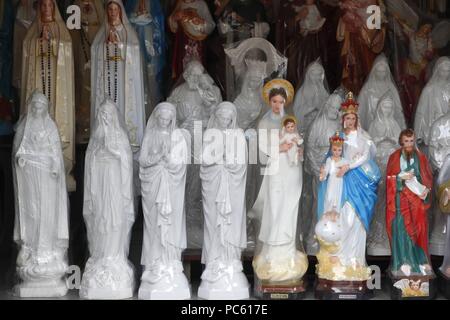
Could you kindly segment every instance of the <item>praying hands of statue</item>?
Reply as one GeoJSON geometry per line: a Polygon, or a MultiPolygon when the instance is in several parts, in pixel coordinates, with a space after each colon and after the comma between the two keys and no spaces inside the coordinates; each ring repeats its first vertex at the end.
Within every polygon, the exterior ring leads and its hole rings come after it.
{"type": "Polygon", "coordinates": [[[44,24],[43,27],[41,37],[41,39],[46,41],[50,41],[51,39],[52,33],[51,35],[51,30],[48,24],[44,24]]]}
{"type": "Polygon", "coordinates": [[[349,170],[350,169],[349,165],[345,165],[341,167],[340,166],[339,170],[336,175],[338,177],[343,177],[349,170]]]}
{"type": "Polygon", "coordinates": [[[111,28],[109,32],[108,41],[108,43],[116,44],[119,43],[119,38],[117,33],[115,29],[116,28],[111,28]]]}

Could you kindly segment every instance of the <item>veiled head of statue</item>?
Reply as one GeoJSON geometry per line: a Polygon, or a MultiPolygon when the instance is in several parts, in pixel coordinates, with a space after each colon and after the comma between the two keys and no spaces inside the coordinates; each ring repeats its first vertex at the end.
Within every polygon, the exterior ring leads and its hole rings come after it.
{"type": "Polygon", "coordinates": [[[256,89],[260,89],[263,84],[263,81],[266,76],[266,69],[267,63],[264,61],[248,59],[246,59],[245,62],[248,70],[245,75],[245,81],[247,85],[249,88],[254,90],[256,89]]]}
{"type": "Polygon", "coordinates": [[[323,66],[319,63],[317,62],[313,62],[308,69],[307,74],[308,80],[310,80],[315,84],[323,82],[324,78],[324,70],[323,66]]]}
{"type": "Polygon", "coordinates": [[[36,90],[37,91],[34,91],[29,100],[29,110],[34,117],[36,117],[41,116],[47,112],[48,112],[48,99],[45,95],[40,92],[36,90]]]}
{"type": "Polygon", "coordinates": [[[116,25],[123,22],[122,17],[122,9],[121,5],[116,1],[118,0],[111,0],[107,2],[107,6],[106,8],[108,19],[109,24],[114,25],[116,25]]]}
{"type": "Polygon", "coordinates": [[[442,79],[446,79],[447,81],[450,75],[450,60],[447,60],[440,64],[439,69],[439,74],[441,78],[442,79]]]}
{"type": "Polygon", "coordinates": [[[105,100],[100,106],[98,112],[98,116],[97,116],[99,124],[107,126],[118,126],[118,119],[117,108],[113,101],[107,100],[105,100]]]}
{"type": "Polygon", "coordinates": [[[393,110],[394,102],[394,100],[391,93],[389,92],[388,92],[380,99],[379,106],[378,105],[379,110],[378,111],[385,117],[387,117],[393,115],[394,108],[393,110]]]}
{"type": "Polygon", "coordinates": [[[160,106],[156,111],[155,109],[158,126],[162,129],[164,129],[168,128],[175,119],[175,108],[174,106],[170,104],[160,106]]]}
{"type": "Polygon", "coordinates": [[[214,112],[216,120],[218,125],[221,129],[225,129],[229,128],[236,116],[236,109],[234,105],[232,103],[228,102],[222,102],[222,103],[218,105],[215,112],[214,112]]]}
{"type": "Polygon", "coordinates": [[[325,104],[325,111],[327,112],[327,116],[330,120],[334,120],[338,119],[340,107],[342,102],[342,98],[337,94],[331,94],[327,100],[325,104]]]}
{"type": "Polygon", "coordinates": [[[380,61],[375,67],[375,76],[377,80],[385,80],[389,73],[389,65],[384,61],[380,61]]]}
{"type": "Polygon", "coordinates": [[[200,80],[200,76],[204,73],[204,68],[202,64],[198,61],[196,60],[192,60],[194,61],[191,61],[187,64],[183,73],[183,77],[188,84],[189,88],[193,90],[193,89],[197,89],[197,84],[198,84],[200,80]]]}
{"type": "Polygon", "coordinates": [[[54,0],[40,0],[39,3],[39,9],[41,16],[41,20],[44,22],[50,22],[54,20],[55,6],[54,0]]]}

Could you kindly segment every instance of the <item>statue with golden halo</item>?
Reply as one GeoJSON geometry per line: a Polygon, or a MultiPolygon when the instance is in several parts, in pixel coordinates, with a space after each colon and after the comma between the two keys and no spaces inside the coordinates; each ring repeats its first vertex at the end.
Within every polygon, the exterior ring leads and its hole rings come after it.
{"type": "Polygon", "coordinates": [[[263,98],[271,108],[261,120],[258,125],[260,158],[261,164],[266,164],[265,168],[261,173],[264,177],[257,199],[249,215],[255,219],[260,227],[257,239],[257,246],[253,262],[253,266],[256,277],[255,288],[257,297],[274,298],[273,294],[282,294],[292,298],[299,296],[304,290],[302,278],[306,271],[308,266],[307,258],[299,241],[300,237],[297,233],[297,229],[299,202],[302,189],[302,162],[298,161],[297,166],[290,163],[288,153],[295,143],[289,142],[280,143],[279,139],[285,113],[284,108],[292,102],[294,95],[294,89],[288,81],[281,79],[275,79],[266,84],[263,90],[263,98]]]}

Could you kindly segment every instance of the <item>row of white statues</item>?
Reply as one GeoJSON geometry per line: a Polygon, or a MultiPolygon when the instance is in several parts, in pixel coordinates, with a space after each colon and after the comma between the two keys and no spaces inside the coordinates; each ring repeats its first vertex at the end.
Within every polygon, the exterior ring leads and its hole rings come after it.
{"type": "MultiPolygon", "coordinates": [[[[68,228],[68,208],[63,159],[57,127],[49,116],[47,96],[36,91],[27,103],[28,113],[19,124],[15,140],[13,157],[17,206],[15,230],[15,240],[21,245],[16,268],[23,283],[16,286],[16,293],[22,297],[63,295],[68,291],[64,279],[67,268],[68,228]]],[[[95,124],[86,155],[83,213],[87,227],[90,257],[85,267],[79,295],[85,299],[126,298],[133,296],[135,284],[133,268],[127,257],[135,214],[133,183],[133,155],[127,132],[114,102],[105,100],[96,114],[95,124]]],[[[319,181],[328,181],[318,189],[317,211],[319,220],[315,227],[315,233],[320,242],[318,274],[321,278],[337,281],[365,281],[371,276],[365,260],[366,239],[377,198],[377,188],[381,175],[374,161],[377,153],[374,141],[358,124],[357,109],[351,95],[344,104],[338,95],[333,95],[327,103],[327,116],[334,118],[337,112],[333,100],[341,106],[344,136],[328,143],[329,155],[319,169],[319,181]],[[335,258],[321,264],[324,252],[333,252],[335,258]],[[329,249],[328,245],[337,241],[340,246],[329,249]]],[[[187,130],[177,128],[177,113],[174,104],[166,102],[158,105],[149,120],[139,161],[145,229],[141,264],[145,267],[138,296],[143,299],[186,299],[190,297],[190,288],[181,263],[181,253],[186,247],[186,223],[183,197],[186,179],[186,170],[190,157],[190,140],[187,130]]],[[[202,162],[200,169],[203,209],[205,219],[202,260],[205,265],[198,297],[209,299],[243,299],[249,297],[249,284],[242,270],[241,253],[247,246],[245,192],[247,176],[246,141],[244,132],[238,128],[236,107],[231,102],[222,102],[212,110],[203,139],[202,162]]],[[[259,122],[258,129],[281,129],[280,145],[272,145],[272,139],[268,136],[268,144],[260,144],[261,156],[266,157],[267,165],[257,200],[249,213],[260,225],[253,266],[259,280],[277,283],[302,279],[308,267],[307,257],[298,241],[298,210],[302,188],[302,166],[301,157],[302,137],[295,133],[296,118],[284,115],[284,105],[292,101],[294,91],[285,80],[270,81],[262,93],[271,108],[259,122]]],[[[450,104],[447,114],[436,121],[431,130],[432,140],[442,138],[442,128],[449,130],[450,104]]],[[[393,99],[388,95],[379,102],[380,114],[388,116],[393,114],[393,99]]],[[[325,119],[320,113],[317,119],[325,119]]]]}
{"type": "MultiPolygon", "coordinates": [[[[118,105],[121,117],[129,135],[133,153],[134,182],[138,181],[138,160],[146,122],[153,108],[149,102],[152,91],[148,84],[154,82],[147,72],[152,67],[143,63],[140,52],[143,48],[135,29],[145,25],[149,8],[138,8],[143,16],[131,16],[131,24],[121,0],[95,1],[81,4],[84,27],[71,37],[59,13],[55,0],[41,0],[38,4],[36,14],[29,17],[21,16],[23,24],[29,28],[20,52],[23,56],[21,84],[17,84],[22,93],[22,114],[27,113],[25,103],[33,91],[37,89],[46,95],[50,102],[49,111],[51,118],[55,120],[61,138],[68,191],[75,191],[75,182],[71,174],[75,159],[75,141],[87,142],[94,125],[93,119],[102,101],[108,98],[118,105]],[[74,52],[76,63],[85,66],[74,71],[74,52]],[[75,131],[75,106],[79,117],[75,131]],[[70,79],[76,79],[74,86],[70,79]]],[[[372,134],[379,151],[378,158],[382,161],[395,144],[396,129],[405,127],[399,95],[392,77],[387,58],[382,55],[377,58],[358,99],[360,106],[361,127],[372,134]],[[392,116],[379,111],[378,103],[384,95],[390,95],[393,107],[392,116]]],[[[286,62],[285,58],[278,55],[275,49],[263,39],[253,38],[235,48],[225,50],[237,74],[242,78],[240,91],[235,100],[238,116],[238,126],[242,129],[256,128],[258,121],[267,109],[260,95],[265,78],[286,62]],[[266,57],[265,61],[249,58],[246,54],[256,48],[261,49],[266,57]]],[[[305,171],[303,177],[303,183],[317,185],[318,177],[317,153],[323,145],[317,144],[321,139],[326,142],[328,136],[319,137],[322,119],[326,124],[327,134],[334,130],[327,116],[318,117],[329,96],[324,69],[318,61],[308,67],[302,84],[295,97],[293,112],[298,120],[298,129],[305,137],[305,171]]],[[[178,112],[178,124],[193,133],[195,120],[202,120],[205,130],[212,107],[223,101],[219,90],[200,62],[186,62],[183,75],[185,83],[174,90],[168,100],[176,105],[178,112]]],[[[450,95],[450,58],[444,57],[437,61],[430,81],[423,90],[416,114],[415,129],[421,149],[427,153],[429,148],[429,130],[434,122],[445,113],[450,95]]],[[[198,165],[188,167],[186,192],[188,229],[193,231],[188,239],[189,247],[201,247],[202,221],[201,191],[198,165]]],[[[314,227],[315,217],[308,214],[315,211],[316,195],[308,189],[302,191],[301,211],[307,252],[311,255],[317,253],[317,243],[314,239],[314,227]]],[[[444,255],[445,232],[445,221],[434,204],[431,251],[435,255],[444,255]]],[[[383,214],[378,214],[373,225],[369,243],[369,253],[375,255],[389,254],[386,234],[377,232],[383,214]]],[[[252,205],[256,198],[258,189],[253,167],[248,167],[251,178],[247,184],[247,205],[252,205]]],[[[382,212],[383,203],[379,203],[378,212],[382,212]]],[[[139,185],[135,185],[135,192],[139,195],[139,185]]],[[[193,152],[192,160],[199,157],[193,152]]],[[[23,12],[33,12],[30,7],[23,12]]]]}

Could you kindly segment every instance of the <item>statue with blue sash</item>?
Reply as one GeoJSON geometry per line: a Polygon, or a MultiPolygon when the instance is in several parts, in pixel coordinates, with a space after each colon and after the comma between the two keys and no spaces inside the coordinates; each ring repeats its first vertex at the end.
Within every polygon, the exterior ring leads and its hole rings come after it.
{"type": "Polygon", "coordinates": [[[319,263],[316,270],[319,281],[358,283],[365,282],[371,277],[371,271],[366,262],[365,256],[367,235],[377,199],[377,191],[381,173],[374,160],[376,149],[372,139],[358,124],[358,103],[353,100],[353,94],[349,93],[346,101],[340,106],[343,119],[343,131],[330,139],[330,151],[324,165],[321,170],[321,182],[318,193],[318,222],[316,226],[316,236],[320,245],[320,250],[317,256],[319,263]],[[340,145],[341,151],[337,150],[340,145]]]}

